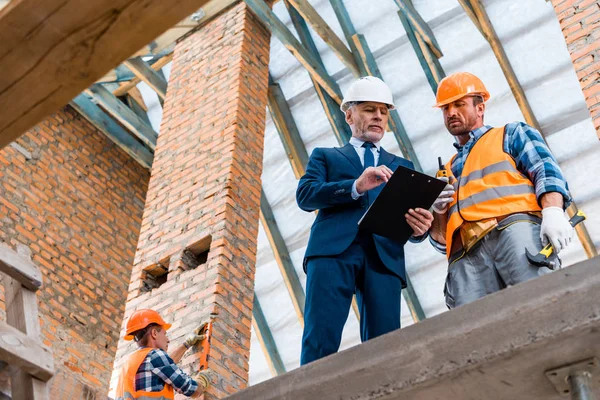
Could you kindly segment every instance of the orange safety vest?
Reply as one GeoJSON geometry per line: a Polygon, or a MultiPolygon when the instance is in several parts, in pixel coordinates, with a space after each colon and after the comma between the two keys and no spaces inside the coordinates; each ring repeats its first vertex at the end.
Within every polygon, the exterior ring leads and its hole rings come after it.
{"type": "MultiPolygon", "coordinates": [[[[451,257],[452,242],[454,234],[464,222],[474,222],[508,215],[516,213],[535,212],[541,210],[537,200],[533,183],[518,170],[515,162],[511,155],[504,152],[503,144],[505,135],[504,128],[492,128],[478,139],[468,155],[460,178],[454,182],[456,192],[453,201],[449,204],[446,234],[446,249],[447,257],[451,257]]],[[[453,178],[451,166],[455,155],[446,165],[446,169],[453,178]]]]}
{"type": "Polygon", "coordinates": [[[147,355],[154,348],[144,348],[137,350],[128,357],[123,366],[120,374],[116,390],[116,400],[129,400],[133,399],[146,400],[174,400],[174,391],[172,386],[165,383],[163,390],[159,392],[135,391],[135,377],[140,366],[144,361],[147,355]]]}

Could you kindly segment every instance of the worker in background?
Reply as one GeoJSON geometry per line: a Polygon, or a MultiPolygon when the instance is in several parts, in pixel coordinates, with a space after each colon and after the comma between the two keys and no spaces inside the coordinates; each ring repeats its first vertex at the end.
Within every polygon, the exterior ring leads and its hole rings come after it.
{"type": "Polygon", "coordinates": [[[139,348],[134,353],[130,354],[123,365],[116,390],[116,400],[143,399],[175,399],[175,392],[193,398],[200,397],[211,384],[206,372],[202,372],[196,375],[194,379],[182,371],[176,364],[180,361],[187,349],[202,341],[206,337],[201,334],[207,324],[204,323],[185,339],[183,343],[167,354],[169,342],[166,332],[172,325],[166,323],[156,311],[148,309],[139,309],[132,314],[127,323],[125,340],[135,340],[139,348]]]}
{"type": "MultiPolygon", "coordinates": [[[[305,311],[301,358],[303,365],[338,351],[345,322],[355,293],[360,313],[360,340],[365,341],[400,328],[400,314],[401,290],[405,283],[404,244],[359,230],[357,223],[399,165],[413,169],[413,163],[389,153],[379,145],[386,129],[390,110],[395,109],[391,90],[383,81],[375,77],[368,76],[359,79],[351,85],[341,105],[346,121],[351,127],[352,137],[347,145],[340,148],[316,148],[310,156],[305,175],[300,179],[296,194],[297,203],[301,209],[308,212],[319,211],[312,228],[304,260],[304,269],[307,274],[305,311]]],[[[419,242],[425,239],[434,217],[427,209],[409,210],[405,218],[414,231],[411,241],[419,242]]]]}
{"type": "Polygon", "coordinates": [[[513,122],[498,128],[484,124],[485,102],[491,97],[482,81],[471,73],[459,72],[444,78],[438,86],[436,107],[442,109],[445,127],[456,140],[457,153],[445,166],[451,183],[434,204],[434,221],[429,240],[439,251],[447,255],[449,264],[444,293],[448,307],[453,308],[473,301],[486,295],[550,272],[549,268],[530,265],[525,253],[526,248],[534,254],[549,242],[553,244],[556,255],[572,241],[573,229],[563,212],[572,200],[564,177],[555,159],[538,131],[522,122],[513,122]]]}

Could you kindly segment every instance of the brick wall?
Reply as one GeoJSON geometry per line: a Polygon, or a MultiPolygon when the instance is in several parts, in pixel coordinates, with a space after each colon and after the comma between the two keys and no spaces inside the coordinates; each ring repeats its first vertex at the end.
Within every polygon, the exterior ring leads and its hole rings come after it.
{"type": "Polygon", "coordinates": [[[126,298],[128,283],[140,226],[149,173],[92,126],[71,108],[66,107],[41,123],[10,145],[0,151],[0,240],[13,248],[30,249],[34,263],[42,269],[44,285],[38,296],[43,341],[53,349],[57,374],[51,384],[50,399],[94,399],[105,399],[126,298]]]}
{"type": "MultiPolygon", "coordinates": [[[[153,308],[174,324],[168,334],[174,347],[204,319],[215,316],[210,365],[216,376],[208,398],[221,398],[247,386],[254,278],[261,184],[263,143],[268,81],[269,34],[251,15],[244,2],[240,2],[179,44],[175,51],[161,130],[157,145],[130,287],[125,320],[137,308],[153,308]],[[197,268],[190,261],[190,254],[201,259],[197,268]],[[166,278],[166,282],[157,288],[155,283],[166,278]]],[[[121,341],[115,363],[115,372],[119,369],[125,356],[136,347],[133,343],[121,341]]],[[[189,351],[181,364],[187,372],[198,371],[198,353],[189,351]]],[[[116,383],[117,371],[111,383],[116,383]]]]}
{"type": "Polygon", "coordinates": [[[597,133],[600,139],[600,1],[596,0],[551,0],[557,14],[581,87],[597,133]]]}

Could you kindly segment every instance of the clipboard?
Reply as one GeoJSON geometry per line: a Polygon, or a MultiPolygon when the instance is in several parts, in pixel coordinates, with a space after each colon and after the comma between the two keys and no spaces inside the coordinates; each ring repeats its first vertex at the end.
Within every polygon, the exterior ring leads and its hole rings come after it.
{"type": "Polygon", "coordinates": [[[402,166],[398,167],[358,223],[360,229],[388,238],[400,243],[405,243],[414,232],[406,221],[405,215],[409,209],[422,208],[428,210],[446,186],[446,182],[402,166]]]}

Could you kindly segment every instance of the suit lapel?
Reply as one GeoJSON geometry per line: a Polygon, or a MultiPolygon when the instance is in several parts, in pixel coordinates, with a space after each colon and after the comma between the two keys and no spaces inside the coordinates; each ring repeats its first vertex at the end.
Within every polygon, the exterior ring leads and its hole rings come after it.
{"type": "Polygon", "coordinates": [[[363,167],[360,161],[360,159],[355,149],[352,145],[348,143],[344,147],[336,148],[341,154],[345,156],[348,160],[357,170],[360,175],[363,171],[363,167]]]}
{"type": "Polygon", "coordinates": [[[378,163],[378,166],[383,165],[390,166],[394,159],[394,156],[386,151],[381,147],[380,146],[380,151],[378,163]]]}

